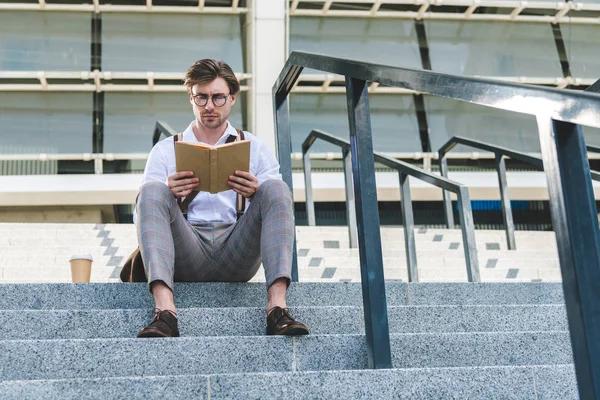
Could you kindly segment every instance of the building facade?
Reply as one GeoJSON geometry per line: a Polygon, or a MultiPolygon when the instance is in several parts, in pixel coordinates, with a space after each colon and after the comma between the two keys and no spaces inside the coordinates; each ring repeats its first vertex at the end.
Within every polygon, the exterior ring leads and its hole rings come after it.
{"type": "MultiPolygon", "coordinates": [[[[240,79],[243,88],[230,122],[256,134],[275,147],[271,88],[289,53],[294,50],[452,74],[484,77],[577,90],[584,89],[600,78],[600,60],[595,51],[600,43],[600,0],[580,2],[469,0],[410,1],[406,0],[289,0],[187,0],[53,1],[18,2],[1,0],[0,5],[0,174],[4,193],[0,193],[0,220],[68,220],[106,222],[127,219],[151,143],[157,119],[181,132],[194,117],[181,80],[186,69],[199,58],[214,58],[228,61],[240,79]]],[[[374,82],[369,86],[374,149],[419,162],[456,134],[532,153],[540,152],[535,119],[384,86],[374,82]]],[[[294,153],[300,153],[302,141],[313,127],[344,137],[349,136],[343,78],[308,69],[294,89],[290,103],[294,153]]],[[[336,172],[337,149],[320,143],[314,149],[315,157],[323,160],[323,170],[336,172]]],[[[599,132],[586,130],[587,142],[600,145],[599,132]]],[[[336,194],[322,201],[341,201],[336,194]]],[[[296,202],[303,201],[303,193],[297,192],[296,202]]],[[[473,152],[463,147],[456,152],[473,152]]]]}

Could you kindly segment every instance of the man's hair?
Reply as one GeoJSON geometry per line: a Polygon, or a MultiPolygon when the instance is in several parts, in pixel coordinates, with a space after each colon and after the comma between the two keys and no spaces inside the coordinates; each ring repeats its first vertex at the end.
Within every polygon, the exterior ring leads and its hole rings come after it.
{"type": "Polygon", "coordinates": [[[192,87],[197,84],[203,84],[211,82],[217,78],[223,78],[226,82],[229,88],[230,94],[237,94],[240,89],[240,84],[231,67],[225,62],[212,59],[202,59],[195,62],[187,71],[184,79],[184,83],[189,93],[191,93],[192,87]]]}

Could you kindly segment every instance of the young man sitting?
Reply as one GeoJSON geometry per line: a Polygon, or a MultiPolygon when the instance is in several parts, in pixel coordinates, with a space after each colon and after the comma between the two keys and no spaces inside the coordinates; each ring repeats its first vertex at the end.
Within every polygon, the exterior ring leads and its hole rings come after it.
{"type": "MultiPolygon", "coordinates": [[[[215,194],[200,191],[188,206],[187,219],[179,208],[177,200],[189,196],[200,183],[191,171],[176,172],[173,136],[155,144],[148,158],[143,180],[136,203],[135,218],[139,245],[150,290],[155,300],[155,313],[151,323],[138,333],[138,337],[175,337],[179,335],[173,289],[174,282],[245,282],[254,277],[262,261],[265,273],[267,289],[267,321],[266,334],[271,335],[300,335],[309,333],[307,326],[293,319],[286,308],[286,292],[290,281],[294,234],[294,226],[291,191],[281,179],[278,162],[266,144],[252,134],[244,132],[244,139],[251,141],[250,172],[238,171],[230,177],[228,183],[231,190],[215,194]],[[247,206],[243,215],[237,219],[236,202],[238,195],[246,199],[247,206]]],[[[196,61],[186,72],[185,81],[195,119],[182,134],[182,141],[213,146],[223,144],[237,138],[240,133],[227,121],[241,85],[227,63],[208,59],[196,61]]]]}

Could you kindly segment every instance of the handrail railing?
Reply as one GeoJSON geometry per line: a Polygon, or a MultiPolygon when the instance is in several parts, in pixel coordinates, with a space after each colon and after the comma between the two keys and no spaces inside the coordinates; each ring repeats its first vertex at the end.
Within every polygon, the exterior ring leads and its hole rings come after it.
{"type": "MultiPolygon", "coordinates": [[[[544,168],[548,183],[552,219],[556,235],[579,391],[582,398],[600,398],[600,292],[596,289],[600,278],[600,238],[589,164],[582,130],[577,124],[600,128],[600,95],[596,94],[445,74],[429,71],[395,67],[301,52],[292,52],[273,87],[274,112],[278,155],[282,176],[289,187],[293,190],[291,162],[291,133],[288,96],[304,68],[345,76],[359,245],[367,351],[370,366],[376,368],[392,367],[391,358],[376,186],[367,81],[412,90],[425,95],[438,96],[504,110],[535,116],[538,125],[544,168]]],[[[297,276],[297,261],[294,252],[293,267],[297,276]]]]}
{"type": "MultiPolygon", "coordinates": [[[[494,154],[495,160],[495,166],[498,177],[501,200],[501,206],[505,228],[508,250],[516,250],[516,243],[514,233],[515,230],[510,201],[506,176],[506,167],[504,159],[506,157],[517,160],[543,170],[543,163],[542,159],[525,153],[473,139],[458,136],[454,136],[447,141],[438,151],[439,157],[438,161],[441,175],[448,178],[448,170],[447,155],[455,146],[460,144],[490,152],[494,154]]],[[[443,192],[443,201],[447,226],[450,230],[454,228],[454,217],[452,207],[452,201],[449,192],[445,190],[443,192]]],[[[590,171],[592,180],[600,181],[600,172],[596,171],[590,171]]]]}
{"type": "Polygon", "coordinates": [[[598,146],[590,145],[586,145],[586,150],[591,153],[600,153],[600,147],[598,146]]]}
{"type": "MultiPolygon", "coordinates": [[[[401,204],[404,232],[408,280],[412,282],[418,282],[418,268],[414,230],[414,222],[410,189],[409,176],[416,178],[447,191],[454,192],[457,196],[467,271],[468,282],[479,282],[480,278],[474,228],[469,192],[467,187],[443,177],[428,173],[408,163],[391,158],[378,152],[373,152],[374,161],[396,170],[399,174],[401,204]]],[[[302,145],[306,199],[306,207],[310,226],[315,224],[314,202],[312,197],[311,164],[308,152],[315,141],[319,139],[335,145],[342,149],[344,157],[344,172],[349,235],[351,245],[357,241],[354,196],[352,189],[351,162],[351,142],[319,130],[312,130],[305,140],[302,145]]]]}
{"type": "Polygon", "coordinates": [[[153,147],[159,141],[162,134],[163,134],[167,137],[176,135],[179,133],[163,121],[158,120],[156,123],[154,132],[153,137],[153,147]]]}

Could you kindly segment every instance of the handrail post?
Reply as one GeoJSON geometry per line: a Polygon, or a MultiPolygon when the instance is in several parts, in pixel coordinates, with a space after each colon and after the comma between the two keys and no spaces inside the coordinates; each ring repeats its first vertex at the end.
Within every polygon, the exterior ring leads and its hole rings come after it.
{"type": "Polygon", "coordinates": [[[600,281],[600,238],[590,169],[582,129],[578,125],[554,120],[549,116],[537,116],[544,169],[547,178],[552,220],[557,242],[562,277],[562,281],[579,393],[581,399],[600,399],[600,291],[597,286],[600,281]]]}
{"type": "Polygon", "coordinates": [[[468,188],[462,185],[457,193],[458,208],[460,220],[467,271],[468,281],[471,282],[480,282],[480,276],[477,252],[474,230],[474,224],[468,188]]]}
{"type": "MultiPolygon", "coordinates": [[[[446,220],[446,224],[448,229],[455,229],[454,217],[453,215],[451,195],[448,190],[442,190],[444,208],[446,220]]],[[[448,168],[446,154],[442,154],[439,159],[440,173],[443,178],[448,178],[448,168]]]]}
{"type": "Polygon", "coordinates": [[[506,166],[504,157],[500,154],[496,153],[495,158],[496,169],[498,177],[499,187],[501,199],[501,205],[506,233],[507,247],[510,250],[516,250],[515,232],[512,210],[508,190],[506,175],[506,166]]]}
{"type": "Polygon", "coordinates": [[[313,195],[312,182],[311,163],[310,156],[308,152],[303,152],[303,164],[305,187],[305,200],[307,216],[308,224],[310,226],[316,226],[315,209],[313,195]]]}
{"type": "Polygon", "coordinates": [[[345,76],[352,161],[354,186],[357,211],[357,219],[363,302],[368,361],[370,368],[391,368],[392,366],[387,309],[386,291],[384,279],[380,225],[377,198],[372,137],[367,86],[366,81],[345,76]]]}
{"type": "Polygon", "coordinates": [[[409,178],[407,174],[399,172],[400,189],[401,205],[404,231],[406,258],[408,273],[408,282],[419,282],[415,240],[414,227],[414,221],[411,198],[409,178]]]}
{"type": "Polygon", "coordinates": [[[347,149],[343,149],[343,161],[345,185],[346,203],[346,210],[349,240],[349,248],[358,248],[357,226],[356,217],[356,208],[352,178],[352,163],[351,152],[347,149]]]}
{"type": "MultiPolygon", "coordinates": [[[[292,165],[291,162],[291,131],[289,115],[289,107],[288,96],[276,96],[274,98],[275,113],[276,141],[279,164],[280,164],[280,171],[283,181],[288,185],[293,197],[292,165]]],[[[294,228],[294,234],[292,260],[292,275],[291,273],[292,282],[299,282],[298,270],[296,232],[294,228]]],[[[294,206],[292,201],[292,208],[294,206]]]]}

